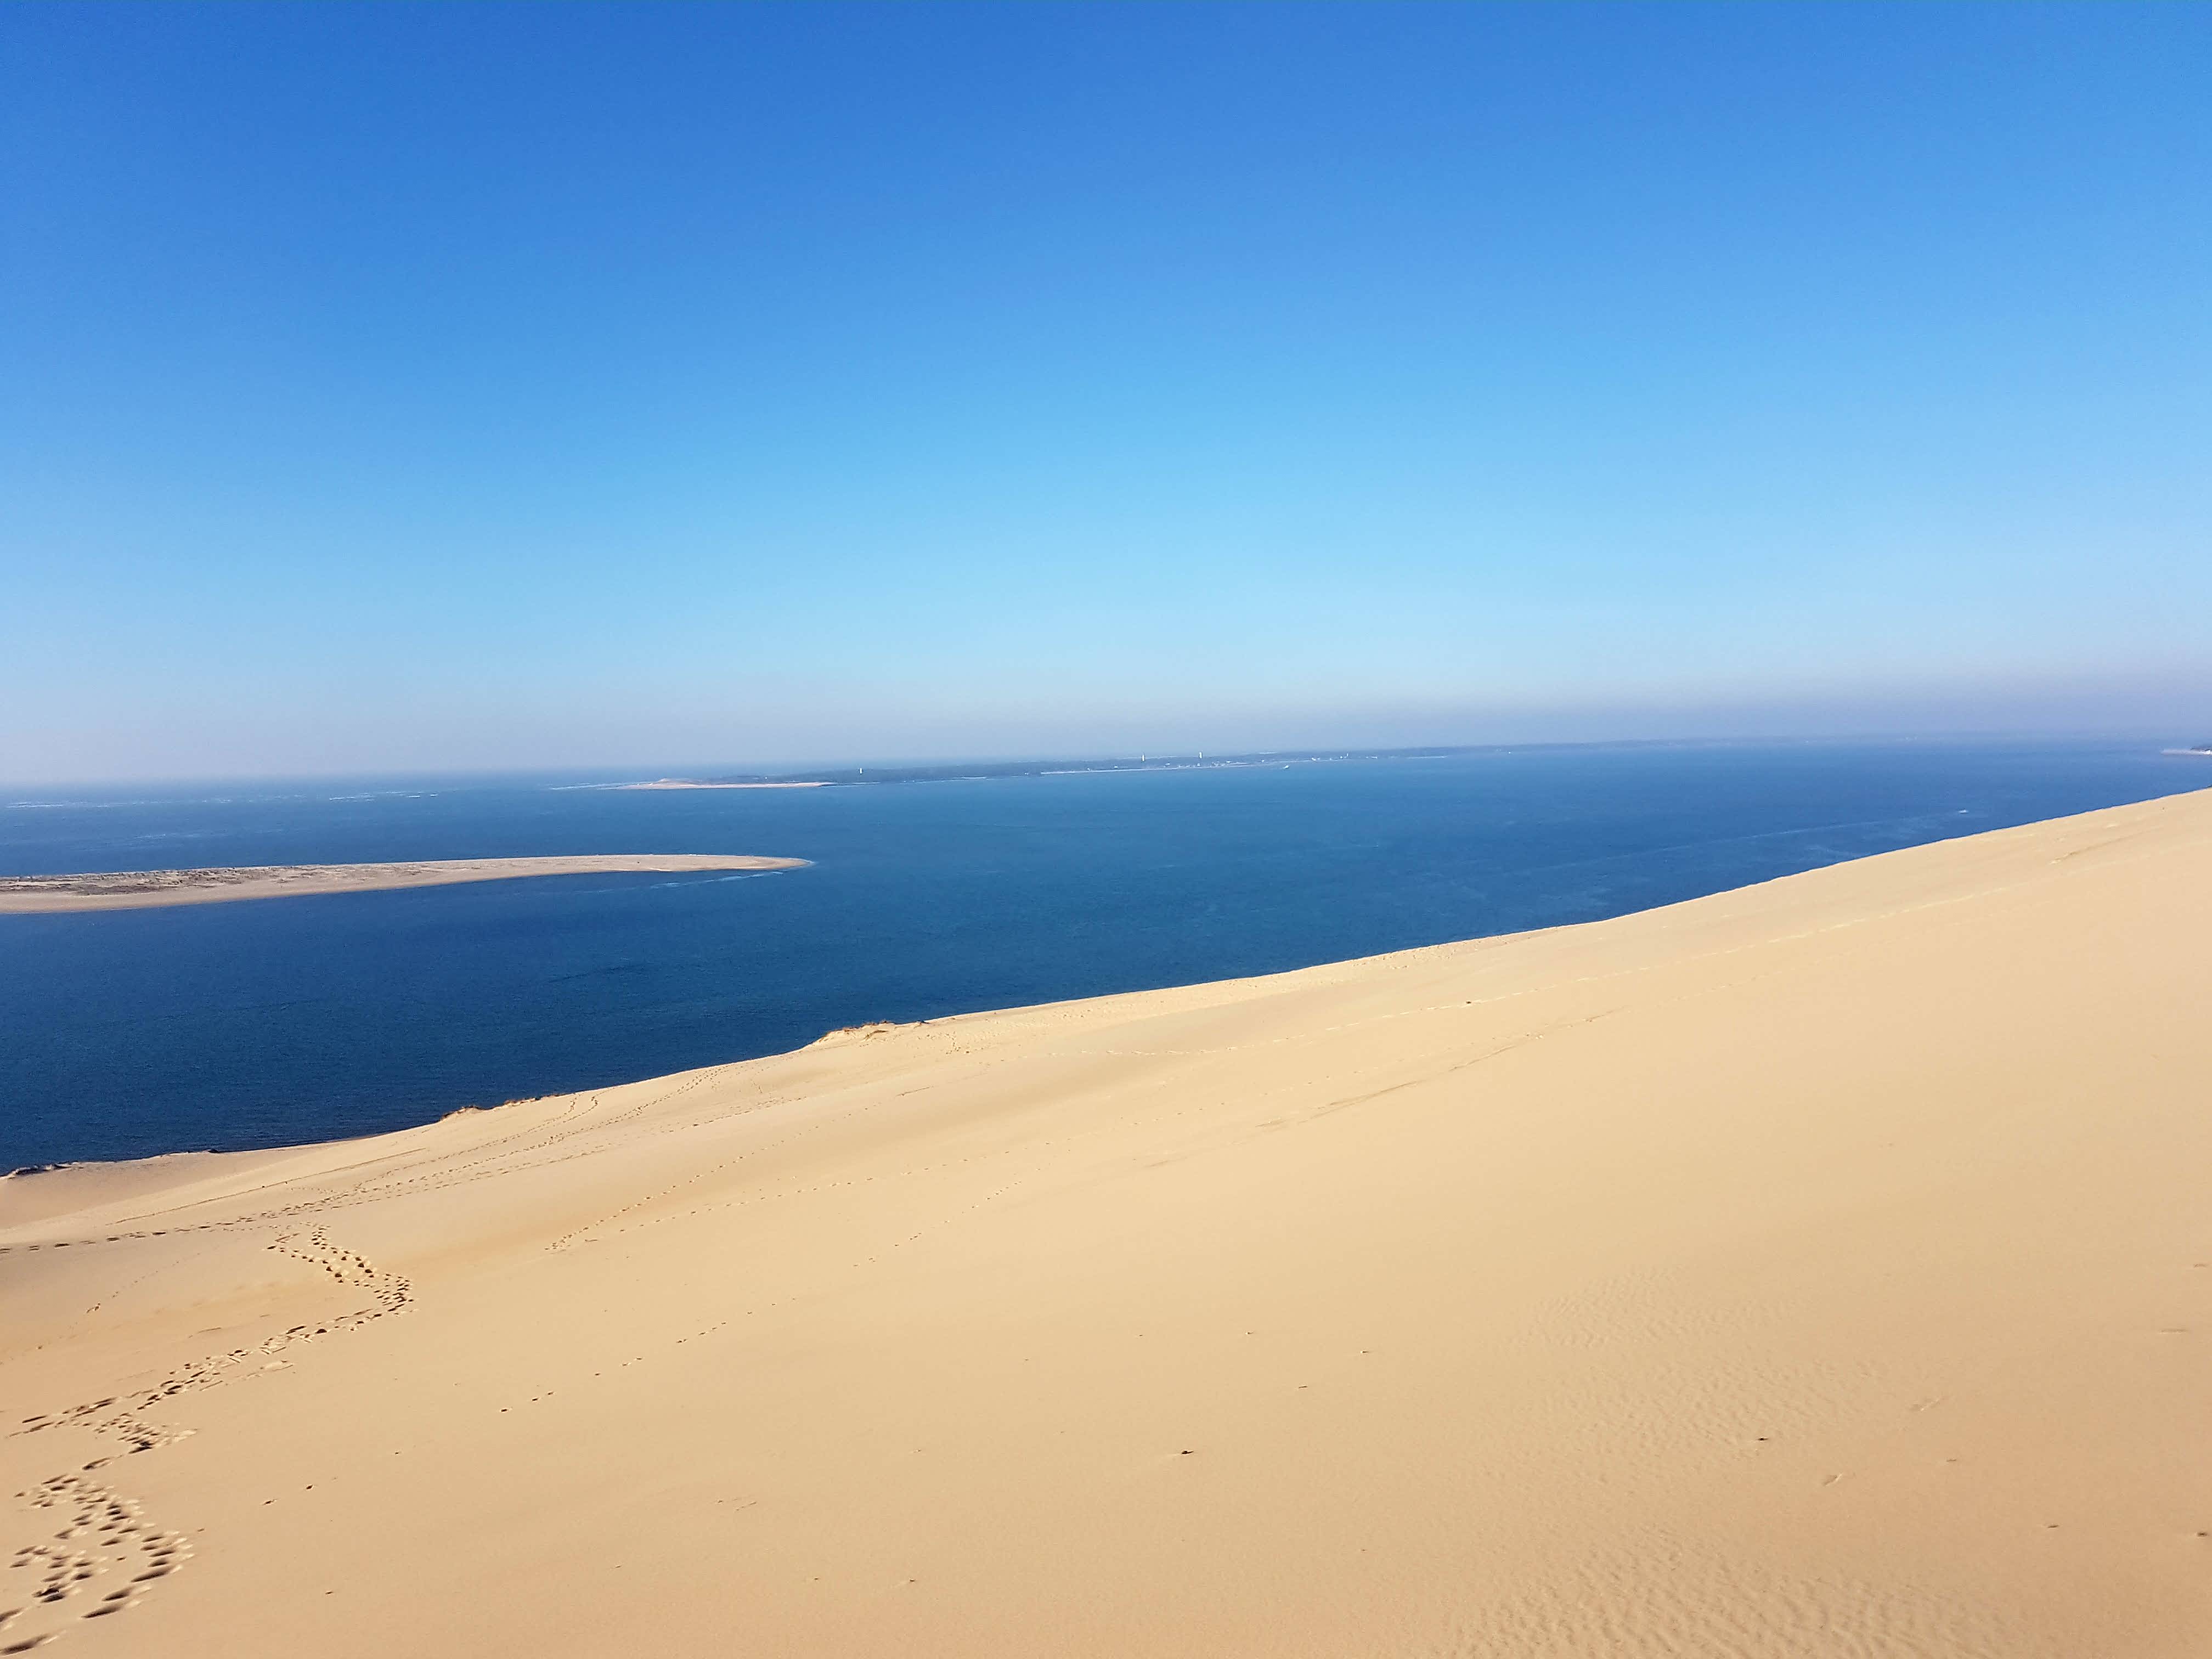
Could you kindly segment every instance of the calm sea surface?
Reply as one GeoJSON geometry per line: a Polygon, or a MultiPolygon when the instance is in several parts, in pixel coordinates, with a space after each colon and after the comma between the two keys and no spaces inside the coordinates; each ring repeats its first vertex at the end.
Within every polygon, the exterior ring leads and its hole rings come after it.
{"type": "Polygon", "coordinates": [[[738,852],[804,856],[811,869],[738,877],[592,877],[79,915],[0,916],[0,1165],[270,1146],[382,1131],[428,1121],[456,1106],[599,1085],[800,1046],[830,1029],[1265,972],[1436,942],[1606,917],[1893,848],[2212,785],[2212,760],[2162,754],[2153,738],[2140,743],[1569,748],[1253,769],[1109,774],[811,790],[642,793],[554,787],[548,780],[293,786],[0,798],[0,873],[624,852],[738,852]]]}

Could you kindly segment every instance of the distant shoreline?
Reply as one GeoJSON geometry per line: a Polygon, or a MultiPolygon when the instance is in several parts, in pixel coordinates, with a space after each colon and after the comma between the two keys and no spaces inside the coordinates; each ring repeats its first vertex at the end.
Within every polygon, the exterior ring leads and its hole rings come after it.
{"type": "Polygon", "coordinates": [[[1270,769],[1292,765],[1364,761],[1428,760],[1480,752],[1509,752],[1513,746],[1480,745],[1366,750],[1306,750],[1209,755],[1200,752],[1090,759],[1058,757],[1021,761],[863,766],[781,775],[744,774],[697,779],[672,778],[595,787],[623,790],[812,788],[838,786],[988,781],[1012,778],[1148,771],[1270,769]]]}
{"type": "MultiPolygon", "coordinates": [[[[751,773],[565,787],[628,791],[811,788],[927,782],[975,782],[1010,779],[1142,772],[1284,769],[1291,766],[1365,762],[1430,761],[1473,755],[1497,756],[1587,747],[1661,749],[1678,746],[1674,739],[1595,745],[1540,743],[1374,749],[1297,750],[1221,753],[1190,752],[1097,758],[1061,757],[1010,761],[867,765],[777,774],[751,773]]],[[[2160,751],[2172,756],[2212,756],[2212,748],[2171,748],[2160,751]]]]}
{"type": "Polygon", "coordinates": [[[718,781],[678,779],[661,779],[656,781],[619,784],[605,787],[623,791],[653,791],[720,789],[801,789],[830,787],[829,780],[802,780],[769,781],[718,781]]]}
{"type": "Polygon", "coordinates": [[[808,860],[756,855],[684,854],[605,854],[353,864],[234,867],[118,872],[83,872],[0,878],[0,914],[48,914],[154,908],[264,898],[378,890],[574,874],[763,872],[804,867],[808,860]]]}

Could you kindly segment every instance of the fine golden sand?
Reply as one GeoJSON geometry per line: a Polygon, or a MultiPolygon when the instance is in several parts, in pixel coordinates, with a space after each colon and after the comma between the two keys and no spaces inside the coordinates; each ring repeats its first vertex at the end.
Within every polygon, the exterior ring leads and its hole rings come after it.
{"type": "Polygon", "coordinates": [[[1443,947],[1261,979],[840,1034],[793,1054],[471,1115],[379,1139],[270,1152],[79,1167],[0,1183],[0,1375],[8,1515],[0,1649],[52,1638],[89,1655],[1404,1656],[2203,1656],[2212,1631],[2212,793],[1895,854],[1607,923],[1443,947]]]}
{"type": "Polygon", "coordinates": [[[751,855],[683,854],[555,855],[551,856],[311,866],[226,867],[120,872],[91,872],[0,878],[0,914],[139,908],[240,900],[363,891],[562,875],[780,870],[803,866],[805,860],[751,855]]]}

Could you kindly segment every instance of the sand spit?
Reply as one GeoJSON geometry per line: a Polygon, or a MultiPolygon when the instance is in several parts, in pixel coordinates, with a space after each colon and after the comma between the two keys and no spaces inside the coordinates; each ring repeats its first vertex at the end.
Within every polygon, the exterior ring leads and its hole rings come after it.
{"type": "Polygon", "coordinates": [[[283,896],[352,892],[575,874],[780,870],[803,866],[808,860],[752,855],[680,854],[622,854],[508,858],[392,863],[216,868],[121,872],[100,872],[0,878],[0,914],[45,913],[149,908],[283,896]]]}
{"type": "Polygon", "coordinates": [[[673,779],[663,779],[648,781],[604,786],[608,788],[629,791],[805,789],[830,787],[827,781],[820,780],[723,782],[673,779]]]}
{"type": "Polygon", "coordinates": [[[0,1650],[57,1638],[84,1655],[836,1656],[2200,1656],[2212,1620],[2212,792],[1899,853],[1607,923],[1426,950],[1263,979],[842,1033],[792,1054],[461,1116],[402,1134],[279,1152],[68,1170],[0,1182],[0,1453],[8,1506],[0,1650]]]}

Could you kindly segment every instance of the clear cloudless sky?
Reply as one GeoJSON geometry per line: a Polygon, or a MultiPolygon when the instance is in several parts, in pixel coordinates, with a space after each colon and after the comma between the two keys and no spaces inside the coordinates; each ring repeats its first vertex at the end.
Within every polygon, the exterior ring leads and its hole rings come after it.
{"type": "Polygon", "coordinates": [[[2134,726],[2212,736],[2212,6],[117,6],[0,7],[0,777],[23,780],[448,768],[626,765],[1680,733],[2134,726]]]}

